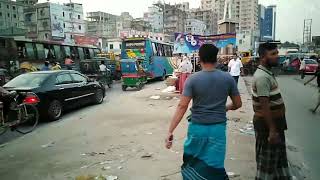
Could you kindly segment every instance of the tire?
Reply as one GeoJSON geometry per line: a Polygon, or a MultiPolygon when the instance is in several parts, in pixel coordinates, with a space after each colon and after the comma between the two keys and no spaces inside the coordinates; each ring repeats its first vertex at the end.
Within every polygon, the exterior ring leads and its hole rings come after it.
{"type": "Polygon", "coordinates": [[[125,91],[127,90],[127,86],[126,85],[122,85],[122,90],[125,91]]]}
{"type": "Polygon", "coordinates": [[[165,69],[161,78],[161,81],[165,81],[166,79],[166,72],[165,69]]]}
{"type": "MultiPolygon", "coordinates": [[[[25,105],[27,112],[24,113],[26,114],[22,114],[22,118],[23,118],[22,122],[17,126],[15,128],[16,131],[22,134],[26,134],[32,132],[36,127],[38,123],[39,119],[39,113],[37,108],[33,105],[31,105],[25,104],[25,105]]],[[[24,106],[21,107],[24,108],[24,106]]]]}
{"type": "Polygon", "coordinates": [[[53,100],[49,105],[48,107],[47,116],[50,121],[55,121],[59,119],[60,119],[60,118],[62,114],[63,108],[61,102],[57,100],[53,100]]]}
{"type": "Polygon", "coordinates": [[[143,86],[143,83],[140,83],[137,87],[137,88],[139,91],[142,90],[143,86]]]}
{"type": "Polygon", "coordinates": [[[104,97],[103,92],[101,89],[98,89],[95,94],[94,97],[94,103],[96,104],[100,104],[104,101],[104,97]]]}

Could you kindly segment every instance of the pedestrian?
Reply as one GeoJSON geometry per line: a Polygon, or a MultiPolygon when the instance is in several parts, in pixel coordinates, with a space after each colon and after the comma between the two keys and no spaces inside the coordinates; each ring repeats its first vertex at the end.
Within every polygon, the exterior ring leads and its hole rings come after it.
{"type": "Polygon", "coordinates": [[[49,61],[45,61],[44,64],[44,65],[41,69],[41,71],[49,71],[50,69],[49,65],[50,65],[49,61]]]}
{"type": "Polygon", "coordinates": [[[320,63],[319,63],[317,71],[315,75],[316,76],[314,76],[309,80],[305,83],[303,84],[306,85],[312,81],[316,78],[317,78],[318,94],[318,98],[317,102],[318,101],[314,109],[311,109],[312,114],[313,113],[317,113],[316,112],[320,105],[320,63]]]}
{"type": "Polygon", "coordinates": [[[241,61],[237,56],[237,54],[234,54],[233,58],[229,61],[228,66],[228,70],[229,72],[236,82],[238,85],[238,80],[240,75],[242,74],[243,70],[243,65],[241,61]]]}
{"type": "Polygon", "coordinates": [[[106,72],[107,70],[107,68],[104,61],[101,61],[100,66],[99,64],[99,68],[100,72],[106,72]]]}
{"type": "Polygon", "coordinates": [[[301,77],[301,79],[304,79],[305,75],[306,64],[304,60],[303,61],[303,57],[300,62],[300,66],[299,70],[301,77]]]}
{"type": "Polygon", "coordinates": [[[187,79],[183,93],[176,111],[172,119],[166,139],[166,148],[170,149],[173,145],[174,131],[182,119],[186,111],[191,100],[193,102],[191,110],[192,114],[188,117],[189,125],[187,137],[184,146],[184,150],[182,171],[183,180],[223,180],[228,179],[224,166],[226,150],[226,111],[239,109],[242,105],[238,89],[234,80],[230,74],[216,69],[217,57],[219,49],[211,44],[203,44],[199,50],[200,62],[203,70],[192,75],[187,79]],[[226,105],[227,97],[231,97],[232,103],[226,105]]]}
{"type": "Polygon", "coordinates": [[[258,50],[260,57],[260,64],[254,75],[252,87],[253,93],[253,103],[254,115],[253,120],[256,137],[256,161],[257,165],[256,180],[291,180],[288,164],[286,149],[285,131],[287,130],[287,125],[285,113],[285,105],[281,95],[277,80],[271,70],[271,68],[278,65],[278,52],[277,45],[272,43],[267,42],[260,45],[258,50]]]}
{"type": "Polygon", "coordinates": [[[74,62],[70,57],[68,54],[65,60],[65,65],[68,70],[72,70],[72,66],[74,63],[74,62]]]}
{"type": "Polygon", "coordinates": [[[52,65],[51,70],[61,70],[61,67],[59,62],[53,62],[52,65]]]}
{"type": "Polygon", "coordinates": [[[189,57],[183,56],[182,62],[180,63],[179,68],[180,75],[179,78],[179,86],[180,94],[182,94],[185,83],[185,82],[190,75],[191,75],[193,67],[191,63],[188,58],[189,57]]]}

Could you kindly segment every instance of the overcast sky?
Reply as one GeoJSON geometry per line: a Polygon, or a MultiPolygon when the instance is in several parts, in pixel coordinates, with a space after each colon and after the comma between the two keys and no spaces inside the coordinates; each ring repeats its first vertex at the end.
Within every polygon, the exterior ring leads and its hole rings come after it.
{"type": "MultiPolygon", "coordinates": [[[[276,34],[276,38],[282,41],[286,41],[301,42],[303,33],[303,23],[304,19],[309,18],[313,19],[313,28],[312,26],[313,35],[320,35],[320,0],[259,0],[260,3],[265,5],[276,4],[277,6],[277,19],[276,34]]],[[[75,2],[83,3],[85,12],[92,11],[102,11],[118,15],[122,12],[127,11],[135,17],[143,17],[143,12],[147,11],[148,6],[151,6],[153,2],[158,0],[71,0],[75,2]]],[[[181,2],[186,1],[190,2],[191,8],[200,7],[200,0],[165,0],[166,3],[170,3],[172,4],[181,2]]],[[[57,2],[62,3],[69,2],[69,0],[49,0],[52,2],[57,2]]],[[[39,0],[39,2],[45,2],[48,0],[39,0]]]]}

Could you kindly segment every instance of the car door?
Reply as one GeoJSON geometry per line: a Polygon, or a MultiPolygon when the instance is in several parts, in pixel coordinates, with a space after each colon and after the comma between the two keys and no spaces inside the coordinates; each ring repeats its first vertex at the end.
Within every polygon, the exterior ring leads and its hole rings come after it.
{"type": "Polygon", "coordinates": [[[94,93],[91,89],[91,85],[88,81],[88,78],[83,75],[79,73],[73,72],[75,73],[71,73],[71,76],[73,80],[73,82],[75,86],[75,91],[77,99],[82,103],[84,103],[88,102],[89,99],[90,101],[91,96],[95,94],[94,93]]]}
{"type": "Polygon", "coordinates": [[[75,93],[72,92],[76,91],[76,87],[77,87],[73,81],[71,76],[70,73],[66,72],[67,73],[61,73],[56,76],[56,81],[55,86],[57,90],[58,95],[60,100],[64,102],[61,102],[66,105],[71,105],[75,103],[77,98],[75,93]]]}

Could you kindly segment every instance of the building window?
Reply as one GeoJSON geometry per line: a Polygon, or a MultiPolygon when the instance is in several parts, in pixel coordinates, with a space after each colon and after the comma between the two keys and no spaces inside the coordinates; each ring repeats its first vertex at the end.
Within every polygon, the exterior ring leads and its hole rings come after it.
{"type": "Polygon", "coordinates": [[[17,7],[13,6],[12,9],[15,10],[16,8],[17,7]]]}
{"type": "Polygon", "coordinates": [[[10,17],[10,14],[8,12],[7,16],[10,17]]]}
{"type": "Polygon", "coordinates": [[[64,29],[66,26],[64,22],[63,25],[64,29]]]}
{"type": "Polygon", "coordinates": [[[65,17],[65,13],[63,11],[63,17],[65,17]]]}
{"type": "Polygon", "coordinates": [[[44,16],[42,15],[44,15],[44,11],[42,10],[40,10],[40,15],[44,16]]]}
{"type": "Polygon", "coordinates": [[[112,43],[111,45],[110,43],[109,49],[113,49],[114,48],[112,43]]]}
{"type": "Polygon", "coordinates": [[[73,35],[70,35],[70,38],[73,39],[73,35]]]}
{"type": "Polygon", "coordinates": [[[15,23],[15,26],[18,27],[18,23],[15,23]]]}
{"type": "Polygon", "coordinates": [[[79,30],[83,29],[82,28],[81,25],[78,26],[79,30]]]}
{"type": "Polygon", "coordinates": [[[7,7],[8,10],[10,8],[8,4],[7,7]]]}
{"type": "Polygon", "coordinates": [[[0,17],[2,17],[2,12],[0,12],[0,17]]]}
{"type": "Polygon", "coordinates": [[[2,5],[0,2],[0,7],[1,9],[2,5]]]}
{"type": "Polygon", "coordinates": [[[48,39],[48,33],[45,33],[45,39],[48,39]]]}
{"type": "Polygon", "coordinates": [[[42,24],[45,29],[48,25],[48,22],[46,21],[45,20],[42,24]]]}
{"type": "Polygon", "coordinates": [[[81,17],[82,16],[78,15],[78,19],[81,19],[81,17]]]}
{"type": "Polygon", "coordinates": [[[122,47],[120,43],[119,45],[119,49],[123,48],[122,47]]]}
{"type": "Polygon", "coordinates": [[[70,20],[72,17],[72,13],[69,13],[70,20]]]}
{"type": "Polygon", "coordinates": [[[13,18],[17,18],[16,14],[13,14],[13,18]]]}

